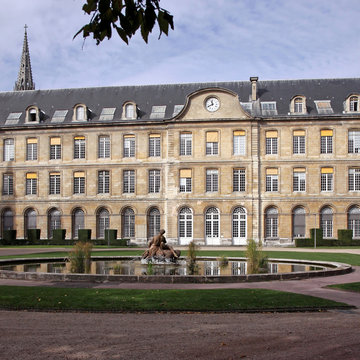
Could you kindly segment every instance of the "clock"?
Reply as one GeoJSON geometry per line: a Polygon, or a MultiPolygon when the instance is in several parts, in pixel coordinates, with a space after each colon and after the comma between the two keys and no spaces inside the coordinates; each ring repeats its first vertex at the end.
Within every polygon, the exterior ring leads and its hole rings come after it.
{"type": "Polygon", "coordinates": [[[205,107],[208,111],[213,112],[217,111],[219,109],[220,105],[220,101],[215,97],[210,97],[206,99],[205,103],[205,107]]]}

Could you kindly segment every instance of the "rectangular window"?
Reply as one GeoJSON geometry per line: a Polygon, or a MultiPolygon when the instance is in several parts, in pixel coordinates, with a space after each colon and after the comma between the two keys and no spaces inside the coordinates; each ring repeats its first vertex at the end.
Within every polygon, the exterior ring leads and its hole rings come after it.
{"type": "Polygon", "coordinates": [[[293,171],[293,191],[296,192],[305,192],[306,190],[306,177],[305,168],[295,168],[293,171]]]}
{"type": "Polygon", "coordinates": [[[50,173],[49,178],[49,194],[60,194],[60,173],[50,173]]]}
{"type": "Polygon", "coordinates": [[[160,140],[160,135],[158,134],[151,134],[149,137],[149,157],[160,157],[161,153],[160,140]]]}
{"type": "Polygon", "coordinates": [[[266,135],[266,154],[273,154],[273,155],[278,153],[278,135],[277,131],[267,131],[265,135],[266,135]]]}
{"type": "Polygon", "coordinates": [[[268,168],[270,169],[266,169],[266,191],[269,192],[277,192],[278,190],[278,170],[275,168],[268,168]]]}
{"type": "Polygon", "coordinates": [[[348,136],[348,153],[360,153],[360,131],[349,131],[348,136]]]}
{"type": "Polygon", "coordinates": [[[333,149],[333,130],[321,130],[321,136],[320,153],[323,154],[332,153],[333,149]]]}
{"type": "Polygon", "coordinates": [[[110,185],[110,176],[109,171],[99,171],[98,174],[98,193],[100,194],[109,193],[110,185]]]}
{"type": "Polygon", "coordinates": [[[277,114],[276,102],[261,102],[261,107],[262,115],[267,115],[271,116],[273,115],[277,115],[278,113],[277,114]]]}
{"type": "Polygon", "coordinates": [[[181,169],[180,172],[180,192],[191,192],[192,190],[192,170],[190,169],[181,169]]]}
{"type": "Polygon", "coordinates": [[[78,136],[74,138],[74,159],[85,159],[85,145],[86,145],[84,136],[78,136]]]}
{"type": "Polygon", "coordinates": [[[83,172],[75,172],[74,175],[74,194],[84,194],[85,192],[85,173],[83,172]]]}
{"type": "Polygon", "coordinates": [[[99,136],[98,151],[98,157],[101,158],[110,158],[110,137],[108,136],[99,136]]]}
{"type": "Polygon", "coordinates": [[[14,161],[15,159],[15,148],[14,139],[5,139],[4,142],[4,161],[14,161]]]}
{"type": "Polygon", "coordinates": [[[305,154],[305,131],[303,130],[297,130],[293,132],[293,154],[305,154]]]}
{"type": "Polygon", "coordinates": [[[181,133],[180,136],[180,155],[188,155],[186,156],[192,155],[192,134],[190,133],[181,133]]]}
{"type": "Polygon", "coordinates": [[[123,173],[123,193],[135,193],[135,171],[133,170],[124,170],[123,173]]]}
{"type": "Polygon", "coordinates": [[[333,191],[333,168],[321,168],[321,191],[327,192],[329,191],[333,191]]]}
{"type": "Polygon", "coordinates": [[[351,168],[353,169],[349,169],[349,191],[360,191],[360,168],[351,168]]]}
{"type": "Polygon", "coordinates": [[[54,137],[50,139],[50,159],[52,160],[61,159],[61,138],[59,137],[54,137]]]}
{"type": "Polygon", "coordinates": [[[233,190],[234,192],[243,191],[241,192],[245,191],[245,169],[233,169],[233,190]]]}
{"type": "Polygon", "coordinates": [[[125,135],[124,138],[124,143],[123,156],[126,157],[135,157],[135,136],[133,135],[125,135]]]}
{"type": "Polygon", "coordinates": [[[206,135],[206,155],[218,155],[219,151],[218,150],[218,132],[207,132],[206,135]]]}
{"type": "Polygon", "coordinates": [[[27,139],[26,158],[26,160],[37,160],[37,152],[38,154],[37,147],[37,139],[35,138],[31,138],[27,139]]]}
{"type": "Polygon", "coordinates": [[[210,169],[206,170],[206,191],[209,192],[217,192],[218,190],[218,170],[216,169],[210,169]]]}
{"type": "Polygon", "coordinates": [[[3,174],[3,192],[2,190],[3,195],[12,195],[14,194],[13,179],[13,174],[3,174]]]}
{"type": "Polygon", "coordinates": [[[246,144],[245,131],[234,131],[233,134],[233,154],[236,155],[245,155],[246,151],[246,144]]]}
{"type": "Polygon", "coordinates": [[[26,195],[36,195],[37,193],[37,174],[35,173],[27,173],[26,176],[26,195]]]}
{"type": "Polygon", "coordinates": [[[159,193],[160,191],[160,170],[150,170],[149,173],[149,193],[159,193]]]}

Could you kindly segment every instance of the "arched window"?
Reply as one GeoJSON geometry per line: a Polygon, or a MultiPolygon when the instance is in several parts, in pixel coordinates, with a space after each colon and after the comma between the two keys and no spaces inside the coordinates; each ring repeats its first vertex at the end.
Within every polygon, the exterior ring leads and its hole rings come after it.
{"type": "Polygon", "coordinates": [[[354,206],[350,208],[348,212],[348,229],[352,230],[352,237],[355,238],[360,238],[360,209],[358,206],[354,206]]]}
{"type": "Polygon", "coordinates": [[[293,210],[292,217],[292,230],[293,236],[294,238],[299,237],[305,237],[305,209],[302,207],[297,207],[293,210]]]}
{"type": "Polygon", "coordinates": [[[85,117],[85,107],[81,105],[79,105],[78,107],[77,105],[75,112],[76,110],[76,120],[78,121],[82,121],[86,120],[85,117]]]}
{"type": "Polygon", "coordinates": [[[239,207],[235,208],[232,214],[232,230],[233,244],[236,245],[244,245],[246,244],[247,234],[247,217],[246,210],[242,207],[239,207]]]}
{"type": "Polygon", "coordinates": [[[78,237],[78,230],[84,228],[84,212],[82,209],[78,208],[74,210],[72,216],[72,237],[75,239],[79,238],[78,237]]]}
{"type": "Polygon", "coordinates": [[[269,239],[274,238],[278,238],[278,211],[275,207],[271,207],[266,210],[265,215],[265,238],[269,239]]]}
{"type": "Polygon", "coordinates": [[[323,233],[323,238],[332,238],[333,236],[333,210],[329,207],[325,207],[321,210],[320,217],[320,222],[323,233]]]}
{"type": "Polygon", "coordinates": [[[357,96],[351,96],[349,100],[349,108],[350,112],[358,112],[359,110],[359,97],[357,96]]]}
{"type": "Polygon", "coordinates": [[[27,209],[24,216],[24,221],[25,229],[24,234],[25,232],[25,237],[27,237],[27,230],[32,229],[36,229],[37,225],[37,215],[35,210],[31,208],[29,209],[27,209]]]}
{"type": "Polygon", "coordinates": [[[125,105],[125,117],[128,118],[133,119],[134,117],[135,112],[135,108],[134,104],[130,103],[125,105]]]}
{"type": "Polygon", "coordinates": [[[219,245],[220,243],[220,214],[218,209],[214,207],[211,207],[206,211],[205,216],[205,230],[206,244],[211,245],[219,245]]]}
{"type": "Polygon", "coordinates": [[[97,238],[103,239],[104,237],[105,239],[105,230],[109,228],[109,223],[110,219],[109,216],[109,212],[107,209],[103,208],[102,208],[98,210],[97,215],[97,238]]]}
{"type": "Polygon", "coordinates": [[[1,220],[2,226],[2,235],[4,230],[13,230],[13,213],[11,209],[4,209],[2,213],[2,222],[1,220]]]}
{"type": "Polygon", "coordinates": [[[122,237],[125,238],[131,238],[135,237],[135,214],[133,209],[128,207],[123,210],[122,215],[122,237]]]}
{"type": "Polygon", "coordinates": [[[193,214],[191,209],[187,207],[183,207],[179,212],[178,220],[179,242],[180,245],[188,245],[193,239],[193,214]]]}
{"type": "Polygon", "coordinates": [[[151,238],[155,235],[159,233],[160,229],[160,211],[156,208],[151,208],[148,213],[148,219],[147,223],[148,225],[148,238],[151,238]]]}
{"type": "Polygon", "coordinates": [[[51,209],[48,214],[48,237],[51,238],[53,237],[53,230],[62,228],[61,227],[61,212],[57,209],[53,208],[55,209],[51,209]]]}

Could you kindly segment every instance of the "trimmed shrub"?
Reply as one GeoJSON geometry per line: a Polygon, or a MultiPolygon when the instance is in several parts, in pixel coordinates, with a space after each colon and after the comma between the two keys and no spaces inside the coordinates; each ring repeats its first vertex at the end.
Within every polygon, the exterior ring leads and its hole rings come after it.
{"type": "MultiPolygon", "coordinates": [[[[313,227],[311,230],[310,228],[310,234],[312,241],[314,241],[315,229],[316,231],[316,246],[320,246],[323,239],[323,233],[322,229],[318,228],[314,229],[313,227]]],[[[313,245],[314,247],[314,244],[313,245]]]]}
{"type": "Polygon", "coordinates": [[[352,239],[353,231],[349,229],[339,229],[338,232],[338,240],[340,245],[343,246],[350,246],[352,243],[352,239]]]}
{"type": "Polygon", "coordinates": [[[40,234],[41,230],[39,229],[27,229],[27,238],[28,244],[33,244],[37,243],[40,239],[40,234]]]}
{"type": "Polygon", "coordinates": [[[106,229],[105,232],[105,242],[107,245],[111,245],[117,238],[117,230],[115,229],[106,229]]]}
{"type": "Polygon", "coordinates": [[[52,235],[53,236],[52,239],[51,243],[53,244],[57,244],[61,245],[65,244],[66,229],[54,229],[52,235]]]}
{"type": "Polygon", "coordinates": [[[16,235],[17,231],[15,230],[4,230],[3,233],[2,244],[5,245],[15,245],[16,243],[16,235]]]}
{"type": "Polygon", "coordinates": [[[79,241],[83,242],[87,242],[91,240],[91,229],[79,229],[78,232],[78,237],[79,241]]]}
{"type": "Polygon", "coordinates": [[[314,243],[313,239],[307,238],[295,238],[295,246],[298,247],[314,247],[314,243]]]}

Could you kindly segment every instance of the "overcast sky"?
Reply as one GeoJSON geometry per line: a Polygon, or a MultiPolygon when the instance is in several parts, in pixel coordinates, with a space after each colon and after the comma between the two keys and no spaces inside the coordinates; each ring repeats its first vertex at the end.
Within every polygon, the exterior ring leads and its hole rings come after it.
{"type": "Polygon", "coordinates": [[[24,24],[28,24],[28,35],[33,75],[37,89],[44,89],[103,86],[201,82],[247,80],[252,76],[259,76],[260,80],[283,79],[360,77],[360,0],[161,0],[160,5],[174,14],[175,30],[158,40],[158,29],[154,29],[147,46],[138,35],[127,45],[116,37],[97,46],[90,37],[83,43],[81,35],[73,41],[73,35],[90,19],[81,10],[84,0],[0,0],[2,10],[0,14],[1,33],[0,42],[0,91],[12,90],[18,74],[24,34],[24,24]]]}

